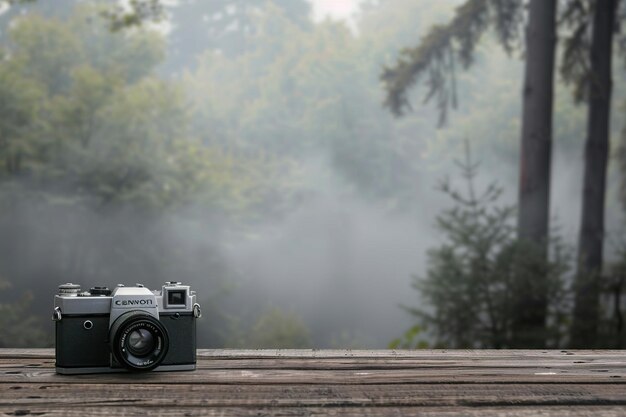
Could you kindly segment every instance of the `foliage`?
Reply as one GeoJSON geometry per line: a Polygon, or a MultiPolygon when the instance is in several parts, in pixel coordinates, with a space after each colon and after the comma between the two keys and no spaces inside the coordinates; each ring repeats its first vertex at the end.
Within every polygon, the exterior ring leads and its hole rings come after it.
{"type": "Polygon", "coordinates": [[[249,345],[253,347],[264,348],[306,348],[311,346],[311,342],[308,330],[299,317],[294,312],[284,312],[276,308],[272,308],[262,314],[252,328],[249,345]]]}
{"type": "MultiPolygon", "coordinates": [[[[626,211],[626,126],[622,127],[622,132],[620,136],[620,141],[618,145],[617,156],[618,163],[621,174],[619,188],[619,196],[622,208],[625,213],[626,211]]],[[[626,115],[626,102],[624,102],[621,107],[620,112],[626,115]]]]}
{"type": "MultiPolygon", "coordinates": [[[[33,311],[40,317],[47,315],[48,297],[60,282],[72,281],[113,285],[127,277],[152,287],[171,279],[200,282],[216,291],[229,276],[224,269],[216,234],[234,230],[264,215],[282,202],[282,190],[288,190],[295,168],[284,158],[259,152],[247,153],[207,140],[192,133],[187,98],[181,83],[157,78],[154,71],[164,54],[164,42],[160,34],[142,29],[111,33],[98,16],[99,8],[86,5],[67,17],[45,17],[33,12],[14,18],[4,46],[0,68],[0,166],[0,273],[10,282],[33,288],[33,311]]],[[[2,338],[19,330],[18,324],[2,327],[2,338]]],[[[8,306],[23,313],[26,307],[19,304],[8,306]]],[[[41,345],[43,339],[27,342],[41,345]]]]}
{"type": "MultiPolygon", "coordinates": [[[[591,66],[590,55],[593,13],[597,3],[602,7],[606,7],[603,3],[596,0],[566,0],[563,5],[563,10],[560,17],[560,24],[562,28],[563,48],[560,72],[565,83],[572,86],[574,99],[578,103],[589,100],[590,84],[593,80],[590,70],[591,66]]],[[[615,30],[616,53],[625,58],[624,64],[626,68],[626,35],[618,23],[615,30]]],[[[618,1],[616,22],[623,22],[626,11],[626,4],[618,1]]]]}
{"type": "Polygon", "coordinates": [[[35,128],[37,121],[42,91],[27,78],[16,71],[16,64],[3,59],[0,65],[0,111],[2,115],[0,122],[0,179],[7,174],[12,175],[22,171],[24,159],[30,156],[36,151],[33,145],[35,128]]]}
{"type": "Polygon", "coordinates": [[[566,35],[564,41],[564,46],[560,71],[566,83],[574,85],[574,97],[577,102],[581,102],[585,100],[588,93],[589,73],[589,51],[591,46],[592,6],[592,1],[584,0],[570,0],[565,3],[564,11],[560,20],[565,28],[566,35]]]}
{"type": "Polygon", "coordinates": [[[100,25],[86,20],[94,10],[84,6],[66,21],[45,18],[34,14],[18,19],[11,31],[10,59],[0,70],[0,102],[7,103],[2,126],[6,171],[16,164],[7,158],[16,153],[19,145],[20,169],[30,174],[29,182],[44,190],[64,190],[74,198],[92,204],[129,203],[155,207],[187,204],[189,197],[205,193],[205,202],[224,212],[234,212],[256,204],[272,191],[268,183],[261,186],[262,179],[276,180],[271,174],[261,178],[254,169],[274,170],[268,164],[281,164],[264,158],[240,157],[220,147],[207,147],[187,130],[189,118],[180,84],[155,79],[150,74],[163,55],[163,43],[155,33],[141,31],[130,34],[111,34],[100,25]]]}
{"type": "MultiPolygon", "coordinates": [[[[379,111],[378,92],[370,77],[375,71],[360,55],[361,46],[344,26],[330,22],[320,23],[312,33],[296,25],[279,8],[258,17],[256,49],[233,57],[208,51],[201,57],[196,70],[185,75],[184,80],[191,97],[193,132],[206,142],[219,144],[246,154],[267,153],[306,163],[322,154],[328,155],[333,169],[361,194],[373,198],[395,198],[413,188],[412,179],[415,168],[398,137],[394,137],[392,119],[379,111]]],[[[302,188],[314,188],[315,184],[303,182],[298,185],[302,188]]]]}
{"type": "Polygon", "coordinates": [[[607,271],[607,275],[600,280],[603,300],[601,315],[598,332],[598,339],[597,346],[603,348],[623,349],[626,344],[626,327],[624,322],[625,316],[623,302],[626,291],[626,251],[623,246],[620,249],[616,260],[608,265],[607,271]]]}
{"type": "MultiPolygon", "coordinates": [[[[524,19],[524,2],[517,0],[498,1],[480,0],[467,0],[457,8],[454,18],[445,24],[434,25],[415,48],[404,48],[394,66],[385,68],[381,78],[385,84],[386,96],[386,104],[394,114],[401,115],[410,105],[407,94],[410,87],[417,83],[420,77],[426,77],[427,94],[424,101],[436,98],[440,114],[440,125],[446,121],[448,107],[456,107],[456,98],[455,65],[457,58],[465,69],[472,65],[478,43],[491,24],[494,28],[497,38],[508,53],[520,47],[521,29],[524,19]]],[[[595,6],[595,0],[568,0],[562,3],[562,11],[559,17],[559,25],[564,46],[560,67],[560,71],[566,84],[573,85],[575,101],[580,102],[586,99],[589,81],[589,61],[590,31],[592,11],[595,6]]],[[[616,25],[617,45],[626,45],[625,36],[616,25]]],[[[617,16],[626,14],[626,7],[622,1],[617,16]]]]}
{"type": "Polygon", "coordinates": [[[490,24],[494,25],[498,38],[506,50],[510,51],[519,38],[519,30],[523,17],[522,2],[515,0],[467,0],[457,8],[454,18],[447,24],[433,26],[417,47],[404,49],[398,62],[392,67],[386,67],[381,77],[385,85],[386,95],[385,105],[396,115],[401,115],[406,107],[410,107],[406,91],[419,80],[420,76],[427,75],[427,91],[425,102],[435,97],[440,111],[440,126],[445,122],[448,107],[456,107],[455,67],[457,58],[466,70],[473,62],[473,56],[477,44],[490,24]]]}
{"type": "Polygon", "coordinates": [[[194,68],[198,62],[198,56],[207,51],[213,51],[232,57],[254,50],[258,44],[255,40],[262,30],[259,26],[260,17],[280,12],[291,23],[303,29],[310,27],[309,15],[310,5],[306,0],[271,0],[254,2],[246,0],[220,0],[206,1],[182,0],[168,6],[167,11],[172,28],[169,38],[168,58],[166,64],[166,70],[174,72],[194,68]]]}
{"type": "Polygon", "coordinates": [[[403,334],[402,336],[391,341],[388,346],[389,349],[412,349],[416,348],[420,349],[429,347],[428,342],[423,339],[418,339],[418,337],[422,335],[426,329],[419,325],[414,325],[403,334]]]}
{"type": "MultiPolygon", "coordinates": [[[[228,51],[232,51],[231,47],[242,43],[231,40],[238,37],[243,38],[254,34],[253,15],[264,12],[264,7],[269,3],[253,2],[245,0],[220,0],[208,2],[203,2],[192,0],[183,0],[173,3],[160,0],[129,0],[126,5],[118,5],[103,10],[102,14],[109,20],[111,29],[115,30],[142,25],[147,22],[160,22],[170,14],[174,24],[174,31],[180,31],[173,36],[175,42],[179,48],[191,37],[196,45],[202,45],[206,48],[213,48],[217,46],[228,51]]],[[[306,25],[310,6],[304,0],[268,0],[272,5],[279,8],[300,24],[306,25]]]]}
{"type": "Polygon", "coordinates": [[[116,31],[121,29],[140,25],[146,20],[158,21],[164,18],[164,8],[160,0],[129,0],[127,4],[119,4],[109,9],[104,9],[101,14],[110,21],[110,30],[116,31]]]}
{"type": "MultiPolygon", "coordinates": [[[[45,334],[41,329],[38,319],[32,313],[30,309],[33,295],[27,292],[18,300],[11,303],[0,303],[0,335],[0,348],[12,348],[38,346],[44,345],[49,346],[52,340],[47,340],[45,334]]],[[[10,285],[0,277],[0,291],[7,290],[10,285]]]]}
{"type": "Polygon", "coordinates": [[[235,337],[231,336],[231,340],[227,342],[227,346],[232,347],[267,348],[285,349],[288,348],[307,348],[311,347],[311,341],[308,329],[296,313],[292,312],[286,312],[276,307],[272,307],[267,309],[259,315],[258,319],[248,328],[236,330],[232,333],[235,337]]]}
{"type": "MultiPolygon", "coordinates": [[[[534,307],[523,303],[547,293],[550,306],[551,330],[547,337],[553,346],[559,345],[565,311],[561,303],[563,299],[563,276],[567,269],[568,253],[557,241],[553,246],[552,260],[546,264],[538,250],[515,239],[515,229],[512,222],[515,211],[513,207],[495,205],[503,190],[492,183],[481,194],[475,190],[474,181],[478,165],[471,162],[468,151],[466,161],[459,163],[467,188],[465,193],[459,192],[448,180],[442,183],[441,190],[454,201],[455,206],[445,211],[437,217],[437,226],[446,236],[446,242],[429,252],[428,272],[424,278],[415,277],[413,285],[429,308],[406,308],[428,328],[436,339],[435,345],[453,348],[498,348],[519,346],[511,329],[525,309],[534,307]],[[540,274],[548,279],[540,281],[533,278],[540,274]]],[[[394,344],[407,347],[421,328],[416,327],[394,344]]]]}

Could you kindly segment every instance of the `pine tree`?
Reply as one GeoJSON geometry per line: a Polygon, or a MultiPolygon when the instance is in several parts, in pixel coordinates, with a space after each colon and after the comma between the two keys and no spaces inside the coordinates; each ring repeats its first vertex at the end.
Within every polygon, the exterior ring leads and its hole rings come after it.
{"type": "Polygon", "coordinates": [[[612,83],[612,66],[613,42],[616,25],[618,0],[578,0],[569,2],[566,15],[568,24],[572,27],[572,34],[567,41],[566,56],[566,64],[563,68],[565,79],[576,85],[576,97],[578,101],[586,101],[588,108],[587,130],[584,155],[585,161],[583,184],[582,209],[578,251],[578,269],[576,277],[576,295],[571,340],[572,347],[589,348],[596,346],[600,310],[600,283],[603,263],[604,221],[607,167],[609,151],[610,118],[612,83]]]}
{"type": "MultiPolygon", "coordinates": [[[[394,114],[400,115],[408,105],[407,91],[422,76],[426,77],[427,94],[426,99],[436,98],[440,113],[440,124],[446,121],[447,108],[456,106],[455,75],[456,59],[460,60],[463,67],[468,68],[472,63],[476,45],[488,28],[493,27],[503,47],[508,51],[519,45],[520,27],[525,18],[524,3],[518,0],[468,0],[456,10],[455,16],[448,24],[434,26],[416,48],[404,50],[401,57],[393,68],[386,68],[382,76],[387,93],[386,104],[394,114]]],[[[528,23],[525,47],[526,57],[525,83],[524,87],[521,144],[518,234],[521,239],[527,240],[545,260],[547,253],[551,141],[552,133],[552,104],[556,33],[556,0],[531,0],[528,10],[528,23]]],[[[530,306],[513,326],[515,346],[542,347],[545,342],[546,300],[544,295],[529,292],[527,298],[521,304],[530,306]]],[[[536,280],[545,280],[544,276],[537,276],[536,280]]]]}
{"type": "Polygon", "coordinates": [[[569,253],[556,238],[552,239],[552,255],[550,261],[546,260],[541,252],[529,250],[527,243],[516,238],[514,222],[516,207],[498,204],[502,189],[496,184],[491,184],[481,191],[474,186],[479,165],[471,160],[468,150],[464,161],[458,163],[466,188],[460,191],[447,180],[442,183],[440,190],[450,197],[454,204],[437,216],[437,226],[444,236],[443,244],[428,251],[428,268],[425,277],[414,277],[413,286],[419,293],[427,307],[407,308],[418,320],[418,325],[410,329],[402,338],[392,342],[396,346],[416,348],[415,337],[425,328],[434,339],[434,346],[449,348],[504,348],[520,345],[519,334],[515,332],[517,324],[527,316],[528,305],[519,308],[531,298],[546,298],[546,315],[550,324],[542,335],[548,346],[557,347],[561,343],[563,330],[561,325],[565,311],[563,291],[563,276],[567,269],[569,253]],[[537,273],[546,278],[540,281],[535,280],[537,273]]]}

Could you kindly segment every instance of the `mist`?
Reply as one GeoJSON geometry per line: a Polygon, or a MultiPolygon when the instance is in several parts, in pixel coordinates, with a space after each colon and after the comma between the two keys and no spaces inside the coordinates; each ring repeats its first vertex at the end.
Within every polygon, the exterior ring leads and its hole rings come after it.
{"type": "MultiPolygon", "coordinates": [[[[463,160],[467,146],[478,167],[475,186],[480,190],[495,182],[504,190],[497,205],[517,204],[522,68],[521,57],[504,53],[491,34],[479,51],[475,67],[458,74],[459,104],[441,126],[436,105],[421,103],[425,90],[419,85],[412,94],[414,110],[397,119],[384,107],[380,79],[382,68],[394,60],[400,48],[416,44],[431,25],[451,16],[458,1],[400,0],[352,3],[352,7],[328,9],[302,1],[251,2],[236,13],[228,10],[228,0],[212,6],[184,2],[167,6],[169,29],[142,27],[115,33],[97,19],[90,2],[67,0],[52,8],[48,2],[16,6],[1,16],[3,48],[27,63],[15,71],[16,82],[31,86],[23,96],[7,88],[7,96],[24,106],[15,125],[28,125],[14,137],[26,148],[16,175],[5,164],[0,191],[0,281],[10,284],[0,292],[0,304],[9,306],[29,292],[33,297],[14,307],[22,315],[35,317],[38,331],[20,344],[52,346],[54,329],[48,320],[57,286],[68,281],[90,286],[141,283],[157,291],[165,281],[181,281],[196,291],[205,315],[198,324],[198,347],[273,347],[259,344],[260,318],[273,311],[307,340],[305,348],[384,348],[417,322],[405,308],[429,308],[411,283],[429,273],[429,251],[446,241],[435,219],[455,203],[438,190],[444,177],[464,191],[458,160],[463,160]],[[61,32],[48,60],[41,52],[41,41],[61,32]]],[[[569,102],[570,89],[557,80],[556,123],[550,215],[567,245],[575,246],[580,218],[584,109],[569,102]]],[[[624,225],[618,190],[621,176],[615,161],[611,161],[606,230],[619,230],[624,225]]],[[[624,112],[614,112],[613,142],[618,146],[624,112]]],[[[624,101],[624,87],[617,87],[614,102],[624,101]]]]}

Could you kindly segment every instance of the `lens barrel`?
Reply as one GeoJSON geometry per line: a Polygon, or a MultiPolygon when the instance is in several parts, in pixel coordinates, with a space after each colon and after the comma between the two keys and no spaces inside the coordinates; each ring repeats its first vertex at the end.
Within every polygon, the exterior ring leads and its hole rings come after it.
{"type": "Polygon", "coordinates": [[[148,371],[157,367],[162,361],[167,353],[169,345],[169,338],[166,330],[159,320],[143,311],[133,310],[122,315],[114,322],[109,331],[110,349],[116,360],[127,369],[133,371],[148,371]]]}

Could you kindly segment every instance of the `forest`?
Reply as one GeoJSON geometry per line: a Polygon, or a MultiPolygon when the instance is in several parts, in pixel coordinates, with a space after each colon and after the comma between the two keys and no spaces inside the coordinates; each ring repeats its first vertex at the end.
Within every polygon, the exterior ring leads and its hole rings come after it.
{"type": "Polygon", "coordinates": [[[324,0],[133,0],[129,2],[78,0],[0,0],[0,347],[52,347],[55,327],[50,319],[56,286],[68,282],[91,286],[141,283],[156,290],[167,280],[191,284],[204,311],[198,326],[198,347],[301,348],[623,348],[626,344],[626,32],[626,0],[351,0],[348,14],[337,17],[320,8],[324,0]]]}

